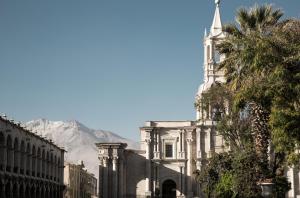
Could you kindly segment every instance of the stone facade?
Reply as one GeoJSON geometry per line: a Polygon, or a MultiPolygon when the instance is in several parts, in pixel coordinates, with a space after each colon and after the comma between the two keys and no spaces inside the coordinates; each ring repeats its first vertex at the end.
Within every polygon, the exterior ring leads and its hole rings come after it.
{"type": "Polygon", "coordinates": [[[18,124],[14,123],[13,121],[7,120],[6,116],[0,117],[0,198],[62,198],[64,189],[63,180],[64,149],[60,148],[51,141],[45,139],[25,129],[18,124]]]}
{"type": "Polygon", "coordinates": [[[146,166],[147,178],[151,178],[145,180],[145,192],[149,195],[163,196],[165,197],[169,196],[186,197],[193,197],[200,193],[197,185],[192,176],[194,170],[196,170],[198,161],[195,157],[197,154],[197,127],[195,121],[150,121],[145,123],[145,126],[140,128],[142,140],[141,143],[141,149],[146,151],[144,155],[146,159],[146,166]]]}
{"type": "Polygon", "coordinates": [[[97,197],[97,180],[94,175],[88,172],[87,171],[84,167],[84,165],[82,160],[80,164],[75,164],[67,163],[65,164],[64,173],[64,183],[66,186],[66,191],[64,195],[64,198],[90,198],[97,197]]]}
{"type": "Polygon", "coordinates": [[[125,175],[127,171],[125,166],[127,163],[126,155],[129,151],[125,149],[128,144],[122,143],[97,143],[96,145],[99,149],[99,158],[100,162],[99,171],[99,197],[116,197],[114,198],[123,197],[126,193],[126,187],[127,179],[125,175]]]}

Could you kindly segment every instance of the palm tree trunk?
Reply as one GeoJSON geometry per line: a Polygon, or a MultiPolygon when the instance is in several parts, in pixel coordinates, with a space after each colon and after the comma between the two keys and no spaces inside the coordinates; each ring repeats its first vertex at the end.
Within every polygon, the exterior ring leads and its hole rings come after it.
{"type": "Polygon", "coordinates": [[[269,154],[268,150],[270,137],[270,134],[268,125],[269,113],[265,110],[263,108],[260,104],[251,101],[250,105],[251,111],[251,115],[252,133],[254,137],[256,154],[258,158],[258,162],[259,162],[257,169],[257,173],[260,179],[262,179],[266,178],[269,169],[268,168],[268,158],[269,154]]]}

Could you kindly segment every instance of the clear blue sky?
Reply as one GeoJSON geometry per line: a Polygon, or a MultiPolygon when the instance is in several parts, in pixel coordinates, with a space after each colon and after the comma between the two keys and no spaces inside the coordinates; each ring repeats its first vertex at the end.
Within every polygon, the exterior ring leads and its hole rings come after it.
{"type": "MultiPolygon", "coordinates": [[[[32,1],[0,0],[0,111],[17,120],[24,121],[40,118],[45,118],[53,120],[68,120],[75,119],[93,128],[110,130],[128,138],[139,140],[139,128],[147,120],[195,120],[195,113],[193,105],[195,94],[198,86],[202,81],[202,65],[203,59],[202,38],[205,27],[210,28],[214,12],[214,0],[191,0],[187,1],[179,0],[89,0],[58,0],[32,1]]],[[[300,17],[300,0],[255,1],[249,0],[222,0],[221,5],[221,13],[223,22],[229,22],[233,20],[235,11],[238,7],[252,5],[256,2],[260,3],[271,2],[285,11],[287,17],[300,17]]]]}

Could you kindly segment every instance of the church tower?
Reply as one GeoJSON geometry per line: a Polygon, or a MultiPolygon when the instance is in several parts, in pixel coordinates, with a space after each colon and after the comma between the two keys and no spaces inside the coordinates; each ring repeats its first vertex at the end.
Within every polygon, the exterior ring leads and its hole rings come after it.
{"type": "MultiPolygon", "coordinates": [[[[198,91],[196,95],[196,104],[201,101],[202,94],[206,92],[211,87],[213,83],[218,82],[224,82],[225,80],[223,71],[217,71],[216,65],[225,58],[219,54],[216,49],[216,45],[219,41],[225,37],[224,33],[222,31],[222,25],[220,13],[220,0],[215,1],[216,6],[213,21],[208,35],[205,29],[204,40],[204,76],[203,83],[199,86],[198,91]]],[[[197,104],[197,111],[196,120],[198,121],[202,120],[211,119],[211,114],[210,110],[206,111],[201,110],[201,104],[197,104]]]]}
{"type": "Polygon", "coordinates": [[[198,91],[196,95],[196,99],[195,104],[197,114],[196,115],[196,128],[197,162],[197,169],[201,171],[201,167],[207,163],[207,158],[211,157],[213,153],[223,152],[225,148],[224,145],[224,139],[217,132],[215,127],[216,123],[214,118],[215,110],[211,105],[203,102],[203,94],[207,92],[211,87],[214,83],[218,82],[222,83],[225,82],[224,73],[225,72],[217,70],[217,64],[224,60],[225,57],[220,55],[216,49],[216,45],[223,39],[225,38],[225,34],[222,30],[222,25],[220,13],[220,0],[215,1],[216,6],[213,21],[208,35],[205,30],[203,45],[204,45],[204,54],[203,83],[199,86],[198,91]]]}

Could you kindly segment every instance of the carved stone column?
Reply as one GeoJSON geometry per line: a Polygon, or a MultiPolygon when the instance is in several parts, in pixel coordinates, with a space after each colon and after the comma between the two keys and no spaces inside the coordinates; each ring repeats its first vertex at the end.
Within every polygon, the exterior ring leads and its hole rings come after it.
{"type": "Polygon", "coordinates": [[[207,156],[205,157],[209,158],[211,157],[212,151],[212,143],[211,138],[212,140],[212,132],[211,128],[209,128],[205,130],[205,151],[207,156]]]}
{"type": "Polygon", "coordinates": [[[150,139],[145,139],[146,147],[146,152],[147,168],[146,166],[147,170],[146,185],[146,196],[151,196],[151,152],[150,154],[151,150],[151,139],[149,138],[150,139]]]}
{"type": "Polygon", "coordinates": [[[159,137],[160,135],[158,130],[156,130],[154,134],[154,159],[160,159],[160,137],[159,137]]]}
{"type": "Polygon", "coordinates": [[[193,140],[192,138],[188,138],[187,141],[187,188],[188,196],[192,196],[192,159],[193,161],[192,156],[192,146],[193,140]]]}
{"type": "Polygon", "coordinates": [[[102,198],[103,192],[103,180],[104,182],[103,173],[103,158],[101,157],[97,158],[99,159],[99,173],[98,186],[99,184],[98,188],[99,198],[102,198]]]}
{"type": "Polygon", "coordinates": [[[179,133],[179,150],[178,154],[179,154],[178,158],[181,159],[183,159],[183,141],[184,143],[183,134],[183,130],[180,130],[179,133]]]}
{"type": "Polygon", "coordinates": [[[187,131],[183,130],[180,130],[179,142],[180,142],[179,158],[180,159],[185,159],[186,155],[185,148],[185,132],[187,131]]]}
{"type": "Polygon", "coordinates": [[[124,169],[123,162],[124,164],[123,160],[123,156],[119,158],[119,183],[118,181],[119,187],[119,195],[120,197],[124,197],[126,195],[122,194],[125,192],[123,191],[124,185],[123,181],[124,179],[124,169]]]}
{"type": "Polygon", "coordinates": [[[196,145],[197,159],[198,159],[202,158],[201,147],[201,139],[202,137],[201,132],[201,128],[196,128],[196,145]]]}
{"type": "Polygon", "coordinates": [[[109,188],[108,184],[109,186],[108,181],[109,181],[108,178],[108,170],[109,172],[108,168],[109,170],[108,163],[108,159],[109,161],[108,157],[103,157],[103,170],[104,168],[103,173],[103,191],[102,189],[103,195],[102,194],[103,198],[104,198],[108,197],[108,186],[109,188]]]}
{"type": "Polygon", "coordinates": [[[179,167],[179,190],[180,194],[179,192],[179,197],[185,197],[185,177],[186,179],[185,174],[185,166],[182,164],[180,164],[179,167]]]}
{"type": "Polygon", "coordinates": [[[159,178],[160,178],[159,174],[160,162],[155,162],[154,165],[154,179],[153,183],[154,189],[154,196],[157,197],[159,196],[160,187],[159,178]]]}
{"type": "Polygon", "coordinates": [[[112,160],[113,178],[113,196],[114,198],[118,198],[119,197],[118,194],[118,156],[114,156],[112,160]]]}
{"type": "Polygon", "coordinates": [[[160,135],[159,131],[157,131],[157,135],[156,139],[157,145],[156,144],[157,148],[157,158],[160,158],[160,135]]]}
{"type": "Polygon", "coordinates": [[[187,179],[186,174],[186,168],[184,165],[182,168],[182,190],[183,194],[186,194],[186,177],[187,179]]]}

